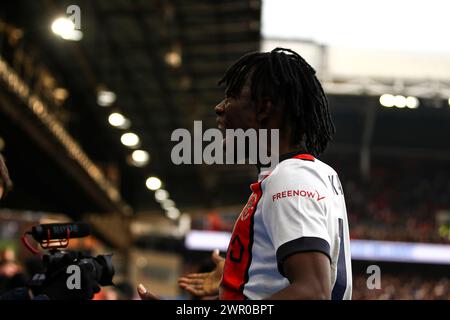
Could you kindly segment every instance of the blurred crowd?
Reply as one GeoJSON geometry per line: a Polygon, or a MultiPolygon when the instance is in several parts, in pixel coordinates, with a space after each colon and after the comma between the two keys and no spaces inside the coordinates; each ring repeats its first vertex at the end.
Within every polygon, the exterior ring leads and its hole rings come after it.
{"type": "MultiPolygon", "coordinates": [[[[450,171],[446,162],[403,158],[373,159],[369,176],[364,177],[358,166],[359,160],[346,157],[334,157],[330,159],[322,159],[334,167],[338,173],[344,189],[350,228],[350,237],[356,239],[436,243],[450,243],[450,171]]],[[[193,228],[226,231],[231,230],[240,207],[228,209],[216,209],[209,211],[206,220],[203,215],[193,219],[193,228]]]]}
{"type": "Polygon", "coordinates": [[[353,299],[356,300],[450,300],[450,282],[448,278],[432,278],[419,276],[418,274],[383,274],[381,278],[381,289],[368,289],[367,284],[367,275],[362,275],[354,276],[353,281],[353,299]]]}
{"type": "Polygon", "coordinates": [[[28,279],[27,272],[27,267],[24,268],[21,264],[18,263],[16,259],[14,250],[10,249],[6,249],[0,252],[0,296],[5,293],[15,288],[25,286],[28,279]]]}
{"type": "Polygon", "coordinates": [[[423,160],[409,160],[395,161],[391,160],[379,160],[374,163],[369,178],[363,179],[357,168],[339,164],[337,169],[340,174],[345,192],[351,234],[352,238],[379,240],[425,242],[450,243],[450,173],[445,164],[437,162],[431,164],[423,160]],[[441,220],[437,217],[440,212],[441,220]]]}

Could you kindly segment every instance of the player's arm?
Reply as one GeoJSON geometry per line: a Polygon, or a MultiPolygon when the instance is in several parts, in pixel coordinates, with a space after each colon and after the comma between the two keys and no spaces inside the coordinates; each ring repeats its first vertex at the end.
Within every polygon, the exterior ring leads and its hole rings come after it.
{"type": "Polygon", "coordinates": [[[327,300],[331,298],[330,271],[330,260],[326,255],[320,252],[300,252],[287,257],[282,266],[285,275],[289,280],[290,284],[289,286],[267,298],[271,300],[305,300],[309,299],[318,300],[327,300]]]}

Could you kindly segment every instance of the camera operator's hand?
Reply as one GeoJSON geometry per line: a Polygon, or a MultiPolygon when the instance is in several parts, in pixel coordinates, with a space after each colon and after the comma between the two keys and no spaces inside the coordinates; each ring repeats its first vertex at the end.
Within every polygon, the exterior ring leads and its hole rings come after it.
{"type": "Polygon", "coordinates": [[[143,300],[162,300],[157,296],[155,295],[150,292],[141,284],[139,284],[137,288],[137,291],[142,301],[143,300]]]}
{"type": "Polygon", "coordinates": [[[214,250],[211,257],[213,262],[216,266],[214,270],[210,272],[204,273],[198,273],[190,274],[184,277],[181,277],[178,281],[179,286],[183,289],[189,292],[195,296],[200,297],[213,296],[218,294],[219,290],[220,283],[222,278],[225,259],[220,256],[218,250],[214,250]]]}

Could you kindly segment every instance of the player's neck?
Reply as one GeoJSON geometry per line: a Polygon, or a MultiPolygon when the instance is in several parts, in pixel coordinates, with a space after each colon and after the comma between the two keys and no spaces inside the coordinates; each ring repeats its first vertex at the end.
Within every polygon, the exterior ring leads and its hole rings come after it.
{"type": "MultiPolygon", "coordinates": [[[[288,139],[280,139],[279,144],[277,164],[284,160],[291,158],[298,154],[305,153],[307,153],[303,143],[292,145],[288,139]]],[[[268,172],[274,169],[274,168],[261,165],[262,164],[257,164],[256,166],[259,174],[261,174],[264,170],[264,172],[268,172]]]]}
{"type": "Polygon", "coordinates": [[[285,160],[286,156],[287,155],[291,155],[292,153],[292,156],[298,153],[306,153],[306,148],[303,142],[294,144],[287,138],[283,139],[280,139],[279,146],[279,161],[285,160]]]}

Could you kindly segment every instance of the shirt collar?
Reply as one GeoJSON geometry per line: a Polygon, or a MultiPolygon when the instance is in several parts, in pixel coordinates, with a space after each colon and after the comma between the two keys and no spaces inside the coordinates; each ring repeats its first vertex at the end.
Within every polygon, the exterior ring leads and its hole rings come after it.
{"type": "Polygon", "coordinates": [[[267,177],[275,168],[278,164],[285,160],[290,159],[297,155],[308,153],[304,150],[298,150],[296,151],[290,152],[283,154],[279,156],[279,160],[277,164],[270,167],[264,167],[260,165],[257,165],[258,173],[258,181],[261,181],[267,177]]]}

